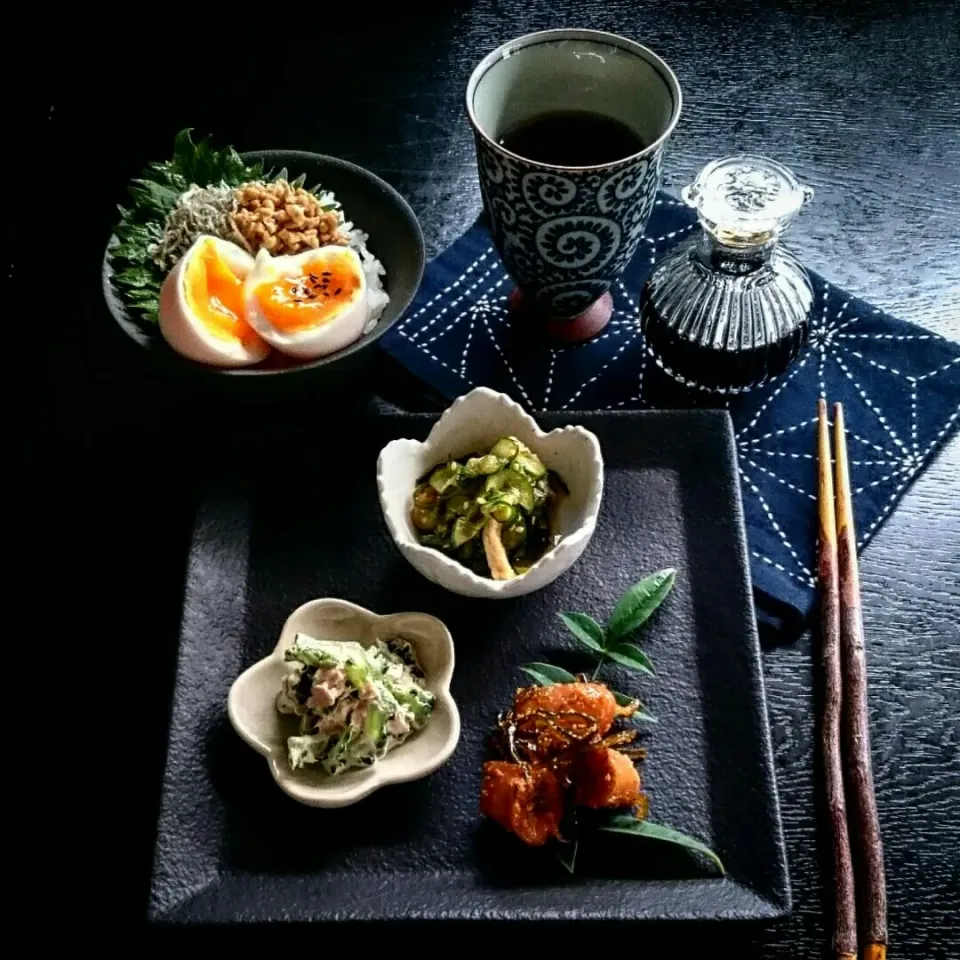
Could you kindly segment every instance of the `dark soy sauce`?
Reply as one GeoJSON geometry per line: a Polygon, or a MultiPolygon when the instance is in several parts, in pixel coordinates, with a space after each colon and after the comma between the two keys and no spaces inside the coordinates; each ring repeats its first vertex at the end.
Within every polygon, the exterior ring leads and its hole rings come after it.
{"type": "Polygon", "coordinates": [[[559,166],[576,167],[597,166],[626,158],[643,150],[646,144],[631,128],[619,121],[604,115],[582,110],[570,110],[545,113],[522,122],[501,137],[498,143],[513,153],[532,161],[559,166]]]}

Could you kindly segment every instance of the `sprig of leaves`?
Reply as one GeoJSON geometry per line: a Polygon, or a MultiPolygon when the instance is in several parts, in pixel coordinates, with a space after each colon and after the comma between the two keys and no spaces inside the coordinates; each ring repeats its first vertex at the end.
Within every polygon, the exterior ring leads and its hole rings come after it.
{"type": "Polygon", "coordinates": [[[572,634],[583,646],[601,656],[593,673],[594,679],[607,659],[655,677],[655,672],[648,656],[638,647],[624,639],[646,622],[663,601],[672,588],[675,578],[675,569],[668,568],[649,575],[628,589],[618,601],[605,627],[585,613],[560,612],[559,616],[572,634]]]}
{"type": "MultiPolygon", "coordinates": [[[[655,678],[655,672],[651,660],[636,644],[626,641],[627,637],[648,621],[672,589],[676,573],[673,568],[666,568],[647,576],[629,588],[619,599],[605,627],[589,615],[581,612],[560,612],[558,616],[582,647],[600,656],[591,677],[595,680],[607,659],[655,678]]],[[[577,678],[568,671],[550,664],[534,663],[520,668],[541,685],[574,682],[577,678]]],[[[636,719],[656,722],[653,716],[640,706],[634,715],[636,719]]],[[[617,702],[621,705],[636,703],[638,699],[614,692],[617,702]]]]}
{"type": "MultiPolygon", "coordinates": [[[[560,612],[558,616],[579,644],[599,657],[592,675],[594,680],[607,659],[654,678],[655,672],[649,657],[635,644],[625,639],[647,622],[672,589],[676,574],[675,569],[667,568],[645,577],[626,591],[618,601],[605,626],[586,613],[576,612],[560,612]]],[[[600,830],[633,835],[675,844],[704,855],[724,873],[724,867],[716,853],[696,839],[674,828],[621,812],[610,816],[597,825],[600,830]]],[[[564,668],[544,662],[535,662],[521,666],[520,670],[541,686],[576,682],[578,677],[564,668]]],[[[573,873],[580,839],[576,837],[555,851],[558,860],[568,872],[573,873]]],[[[637,700],[619,692],[611,691],[620,706],[636,704],[637,700]]],[[[657,722],[641,705],[633,715],[635,719],[657,722]]]]}

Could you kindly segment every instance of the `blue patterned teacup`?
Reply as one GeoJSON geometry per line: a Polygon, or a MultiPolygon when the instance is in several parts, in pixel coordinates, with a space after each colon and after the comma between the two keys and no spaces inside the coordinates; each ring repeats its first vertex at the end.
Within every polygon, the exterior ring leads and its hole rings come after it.
{"type": "Polygon", "coordinates": [[[495,243],[505,265],[522,292],[524,303],[545,319],[573,323],[601,299],[633,257],[654,203],[659,184],[662,151],[678,120],[681,108],[681,91],[672,70],[650,50],[630,40],[600,31],[563,29],[531,34],[506,43],[479,62],[467,86],[467,111],[475,132],[480,184],[495,243]],[[572,111],[588,113],[620,122],[638,142],[639,151],[593,166],[562,166],[528,159],[502,146],[504,136],[538,117],[572,111]]]}

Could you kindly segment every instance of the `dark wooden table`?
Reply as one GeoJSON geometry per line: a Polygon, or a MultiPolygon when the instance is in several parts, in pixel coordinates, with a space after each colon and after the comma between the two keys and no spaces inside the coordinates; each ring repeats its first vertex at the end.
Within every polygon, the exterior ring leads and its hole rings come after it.
{"type": "MultiPolygon", "coordinates": [[[[69,86],[56,89],[39,131],[53,147],[48,175],[81,174],[89,207],[84,213],[77,276],[93,278],[123,184],[150,159],[167,157],[174,132],[189,124],[239,148],[293,147],[345,156],[381,174],[409,198],[422,223],[430,256],[442,251],[472,220],[480,207],[472,144],[461,97],[470,68],[483,53],[512,36],[551,26],[582,25],[619,32],[651,45],[673,65],[685,92],[685,110],[665,160],[667,185],[682,186],[709,159],[739,150],[770,154],[791,166],[818,194],[791,231],[792,246],[810,266],[879,306],[955,339],[960,336],[960,8],[951,2],[741,0],[737,2],[531,2],[400,3],[383,22],[358,3],[348,14],[287,7],[200,32],[179,22],[193,13],[186,7],[142,25],[125,13],[91,24],[69,45],[79,67],[69,86]]],[[[232,410],[198,409],[193,423],[167,413],[148,374],[120,360],[95,283],[78,280],[85,297],[69,317],[52,355],[59,423],[79,473],[64,504],[84,531],[74,542],[83,637],[113,653],[88,660],[112,733],[128,789],[118,793],[92,787],[90,835],[105,879],[89,886],[88,923],[135,924],[143,914],[194,483],[188,454],[205,428],[235,421],[232,410]]],[[[912,489],[862,559],[875,772],[889,877],[891,956],[960,957],[960,442],[955,438],[912,489]]],[[[821,860],[825,839],[815,820],[811,638],[765,650],[768,701],[795,902],[793,917],[765,931],[711,933],[715,946],[730,943],[740,956],[821,957],[829,930],[821,860]]],[[[370,392],[406,407],[425,403],[386,363],[370,392]]],[[[680,956],[698,935],[673,940],[680,956]]]]}

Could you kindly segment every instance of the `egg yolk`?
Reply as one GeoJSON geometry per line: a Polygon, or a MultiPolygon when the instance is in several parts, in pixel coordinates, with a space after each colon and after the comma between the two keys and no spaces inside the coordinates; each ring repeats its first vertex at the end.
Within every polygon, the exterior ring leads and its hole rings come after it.
{"type": "Polygon", "coordinates": [[[208,241],[202,245],[186,267],[185,292],[188,304],[210,333],[219,338],[247,343],[257,336],[244,317],[243,306],[243,280],[220,255],[214,243],[208,241]]]}
{"type": "Polygon", "coordinates": [[[306,264],[301,275],[294,277],[283,277],[260,284],[254,290],[254,295],[265,317],[273,328],[283,333],[292,334],[321,326],[333,320],[342,306],[350,303],[361,284],[357,266],[349,258],[333,256],[314,260],[306,264]]]}

